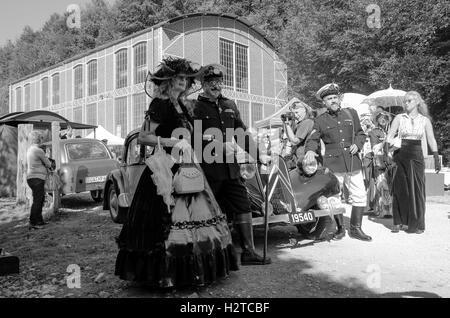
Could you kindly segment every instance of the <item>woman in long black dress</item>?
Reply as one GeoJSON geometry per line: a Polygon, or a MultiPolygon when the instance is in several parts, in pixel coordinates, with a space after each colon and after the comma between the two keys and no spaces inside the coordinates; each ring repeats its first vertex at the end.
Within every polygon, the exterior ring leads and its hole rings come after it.
{"type": "Polygon", "coordinates": [[[236,254],[232,245],[230,233],[225,216],[221,211],[205,179],[205,191],[193,194],[177,195],[171,191],[172,174],[175,174],[179,167],[169,156],[174,148],[185,152],[191,150],[190,140],[172,138],[173,131],[178,128],[185,128],[192,134],[193,124],[191,113],[180,99],[194,83],[191,77],[194,71],[186,59],[170,58],[163,61],[159,70],[151,78],[156,86],[154,99],[151,103],[139,137],[139,143],[146,145],[155,146],[160,142],[167,154],[167,159],[153,162],[160,166],[152,170],[151,165],[145,168],[137,187],[129,212],[127,220],[123,227],[118,240],[119,250],[116,262],[115,274],[125,280],[141,282],[148,286],[167,288],[171,287],[204,286],[228,275],[230,271],[238,269],[236,254]]]}
{"type": "Polygon", "coordinates": [[[402,225],[407,226],[407,232],[420,234],[424,232],[425,228],[425,202],[426,198],[425,189],[425,167],[421,141],[423,136],[425,135],[434,157],[436,173],[440,171],[440,163],[437,150],[437,144],[435,139],[431,122],[428,116],[427,106],[421,97],[416,91],[411,91],[406,94],[406,112],[396,116],[387,137],[388,143],[395,147],[395,137],[397,133],[401,143],[400,148],[395,151],[393,158],[396,165],[397,166],[392,186],[393,196],[393,209],[394,227],[392,231],[397,233],[402,225]]]}

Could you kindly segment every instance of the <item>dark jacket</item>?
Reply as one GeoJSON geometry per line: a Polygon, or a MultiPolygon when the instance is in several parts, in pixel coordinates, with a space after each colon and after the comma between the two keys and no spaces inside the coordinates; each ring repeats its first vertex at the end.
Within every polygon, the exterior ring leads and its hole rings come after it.
{"type": "MultiPolygon", "coordinates": [[[[217,128],[221,130],[223,135],[223,142],[227,141],[225,137],[226,129],[229,128],[241,128],[245,131],[247,128],[241,119],[239,111],[234,101],[228,99],[224,97],[220,96],[216,103],[202,96],[199,96],[195,104],[194,111],[194,120],[202,120],[202,134],[205,134],[205,131],[210,128],[217,128]]],[[[208,180],[219,181],[223,180],[240,178],[240,167],[235,161],[232,163],[227,163],[231,159],[225,157],[225,150],[224,153],[224,157],[216,159],[222,163],[215,162],[211,163],[206,163],[203,161],[201,165],[205,173],[208,180]]],[[[202,143],[203,149],[211,142],[204,140],[202,143]]]]}
{"type": "Polygon", "coordinates": [[[305,151],[313,151],[317,153],[320,145],[320,139],[322,139],[325,145],[325,154],[323,160],[324,166],[335,172],[346,172],[361,170],[361,161],[358,154],[352,156],[349,151],[350,146],[355,143],[361,151],[366,140],[366,136],[361,126],[357,112],[351,108],[341,109],[334,113],[326,112],[315,119],[313,130],[314,131],[307,142],[305,151]]]}

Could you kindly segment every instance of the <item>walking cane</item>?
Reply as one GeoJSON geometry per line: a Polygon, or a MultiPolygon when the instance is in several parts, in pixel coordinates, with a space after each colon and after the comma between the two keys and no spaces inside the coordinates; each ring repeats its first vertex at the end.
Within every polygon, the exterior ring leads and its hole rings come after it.
{"type": "Polygon", "coordinates": [[[257,164],[256,174],[256,178],[259,188],[264,195],[265,206],[264,209],[264,237],[263,258],[263,264],[267,263],[266,262],[267,250],[268,224],[268,211],[269,204],[268,200],[269,190],[268,184],[269,186],[269,179],[266,186],[266,190],[264,192],[264,187],[261,179],[260,172],[257,164]]]}
{"type": "Polygon", "coordinates": [[[271,180],[268,180],[268,182],[266,186],[265,197],[265,204],[264,223],[264,241],[263,260],[263,264],[267,263],[266,262],[266,259],[268,243],[268,223],[269,203],[269,199],[268,201],[269,195],[269,181],[271,180]]]}

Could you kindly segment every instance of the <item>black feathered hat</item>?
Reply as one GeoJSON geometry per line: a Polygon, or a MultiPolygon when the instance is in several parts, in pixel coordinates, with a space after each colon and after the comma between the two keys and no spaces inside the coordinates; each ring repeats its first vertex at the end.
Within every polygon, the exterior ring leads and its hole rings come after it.
{"type": "Polygon", "coordinates": [[[188,60],[183,58],[169,57],[163,59],[159,66],[157,71],[150,75],[150,79],[155,85],[159,86],[162,82],[173,78],[179,75],[184,75],[191,78],[192,81],[197,74],[200,67],[188,60]]]}

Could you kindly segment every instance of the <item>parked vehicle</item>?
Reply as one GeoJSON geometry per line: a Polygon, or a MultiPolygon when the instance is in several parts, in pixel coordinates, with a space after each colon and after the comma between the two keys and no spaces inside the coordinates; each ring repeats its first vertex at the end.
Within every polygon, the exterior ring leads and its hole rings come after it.
{"type": "MultiPolygon", "coordinates": [[[[340,205],[340,200],[337,196],[339,192],[339,184],[337,178],[331,173],[321,169],[312,175],[308,176],[301,175],[298,170],[288,171],[283,158],[279,157],[279,174],[284,183],[279,183],[274,189],[269,211],[268,220],[270,224],[280,223],[297,225],[300,232],[304,231],[306,223],[317,224],[320,218],[342,213],[346,210],[340,205]]],[[[137,141],[139,133],[139,129],[131,132],[125,140],[123,158],[119,168],[112,171],[108,174],[104,187],[104,209],[109,210],[113,221],[117,223],[123,223],[126,219],[137,185],[146,166],[145,161],[152,152],[154,147],[139,145],[137,141]]],[[[254,218],[253,225],[264,225],[264,201],[265,195],[264,188],[268,180],[268,175],[262,175],[258,172],[252,176],[247,176],[246,185],[252,204],[254,218]]]]}
{"type": "MultiPolygon", "coordinates": [[[[61,159],[61,165],[59,173],[60,179],[62,183],[61,192],[64,195],[75,193],[90,192],[93,200],[100,203],[103,199],[103,187],[109,172],[119,168],[119,162],[113,158],[112,154],[103,142],[93,139],[76,138],[74,139],[64,139],[60,141],[61,159]]],[[[42,144],[43,149],[52,157],[52,146],[51,142],[42,144]]]]}

